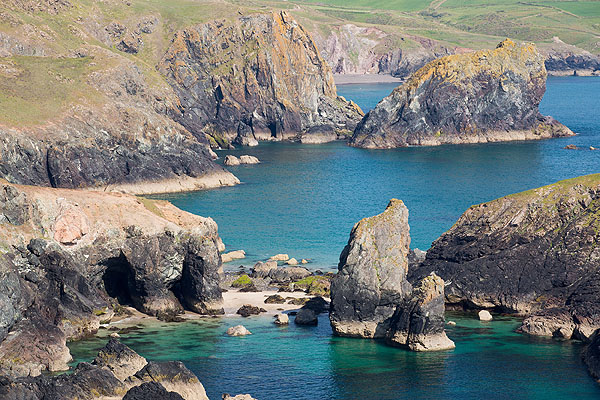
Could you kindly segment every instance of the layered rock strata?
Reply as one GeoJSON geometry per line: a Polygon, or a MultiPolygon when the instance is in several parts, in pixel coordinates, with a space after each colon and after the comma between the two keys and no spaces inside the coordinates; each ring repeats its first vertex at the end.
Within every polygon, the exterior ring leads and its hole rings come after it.
{"type": "Polygon", "coordinates": [[[214,221],[181,211],[167,202],[155,201],[122,194],[12,185],[3,182],[0,186],[0,245],[5,251],[0,260],[0,371],[9,376],[35,376],[44,371],[65,370],[71,357],[65,342],[96,332],[101,323],[110,320],[121,304],[132,305],[142,312],[169,320],[186,309],[201,313],[222,313],[219,271],[221,264],[218,248],[222,245],[214,221]]]}
{"type": "Polygon", "coordinates": [[[499,141],[538,139],[573,135],[570,130],[550,117],[545,117],[540,114],[538,107],[545,91],[546,71],[543,58],[533,44],[517,44],[508,39],[498,45],[496,49],[443,57],[428,64],[413,74],[406,83],[397,88],[366,115],[356,128],[350,142],[352,146],[368,148],[392,148],[410,145],[437,145],[447,143],[477,143],[499,141]]]}
{"type": "Polygon", "coordinates": [[[353,228],[347,245],[341,253],[338,272],[331,283],[331,302],[330,321],[335,335],[372,338],[384,337],[389,327],[390,320],[397,307],[412,288],[406,279],[408,267],[408,256],[410,240],[407,208],[401,200],[392,199],[382,214],[361,220],[353,228]]]}
{"type": "Polygon", "coordinates": [[[600,283],[600,174],[595,174],[558,182],[554,184],[504,197],[490,202],[473,206],[462,215],[452,228],[434,242],[424,261],[408,278],[413,281],[434,272],[447,282],[445,293],[446,302],[454,306],[472,308],[494,308],[500,311],[518,313],[527,316],[520,329],[530,334],[568,338],[587,339],[600,325],[599,291],[600,283]]]}
{"type": "Polygon", "coordinates": [[[206,135],[215,147],[222,146],[223,138],[244,145],[255,145],[257,140],[275,140],[290,139],[302,141],[319,142],[334,140],[351,132],[363,114],[356,105],[337,96],[330,68],[322,58],[309,33],[284,11],[243,16],[230,20],[218,20],[177,32],[167,52],[159,64],[159,70],[168,80],[179,97],[180,105],[173,117],[200,138],[206,135]]]}

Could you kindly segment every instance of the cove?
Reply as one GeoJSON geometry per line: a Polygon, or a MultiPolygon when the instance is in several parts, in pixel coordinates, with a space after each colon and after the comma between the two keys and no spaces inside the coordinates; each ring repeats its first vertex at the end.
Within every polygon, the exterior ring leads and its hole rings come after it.
{"type": "MultiPolygon", "coordinates": [[[[411,248],[427,249],[436,238],[451,226],[469,206],[509,194],[552,183],[556,181],[600,171],[600,151],[562,149],[571,143],[583,148],[600,147],[600,77],[550,77],[540,109],[543,114],[551,115],[579,134],[575,137],[537,141],[429,147],[414,147],[389,150],[368,150],[352,148],[341,142],[316,145],[288,143],[262,143],[258,146],[219,152],[219,156],[251,154],[263,161],[260,165],[229,167],[231,171],[242,181],[241,185],[214,190],[158,196],[187,211],[215,219],[228,250],[244,249],[247,253],[247,259],[230,263],[229,267],[242,265],[249,266],[276,253],[288,253],[291,257],[311,259],[310,268],[326,270],[335,268],[352,226],[361,218],[381,213],[391,197],[402,199],[410,210],[411,248]]],[[[393,89],[394,84],[340,85],[339,94],[358,103],[364,110],[368,110],[393,89]]]]}

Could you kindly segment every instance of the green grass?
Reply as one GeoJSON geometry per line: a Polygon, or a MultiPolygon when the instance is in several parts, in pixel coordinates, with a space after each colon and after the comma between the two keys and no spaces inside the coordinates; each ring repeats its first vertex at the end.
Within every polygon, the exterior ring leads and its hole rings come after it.
{"type": "Polygon", "coordinates": [[[248,275],[244,274],[245,275],[242,275],[234,281],[232,282],[231,286],[235,288],[241,288],[252,284],[252,280],[251,279],[248,275]]]}

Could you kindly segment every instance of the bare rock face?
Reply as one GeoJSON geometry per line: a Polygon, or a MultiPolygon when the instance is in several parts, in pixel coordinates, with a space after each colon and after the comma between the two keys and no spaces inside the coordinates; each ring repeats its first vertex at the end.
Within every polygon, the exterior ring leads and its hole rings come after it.
{"type": "Polygon", "coordinates": [[[600,173],[557,182],[551,185],[508,196],[472,207],[464,213],[453,227],[434,242],[424,261],[408,278],[413,282],[433,271],[449,283],[445,290],[446,302],[454,306],[494,309],[528,315],[520,328],[523,332],[538,335],[586,339],[600,326],[600,273],[597,268],[600,263],[600,173]]]}
{"type": "Polygon", "coordinates": [[[600,330],[597,330],[591,335],[589,343],[584,350],[582,354],[583,361],[587,366],[590,373],[595,380],[600,381],[600,330]]]}
{"type": "Polygon", "coordinates": [[[347,245],[340,256],[339,271],[331,283],[331,302],[330,321],[335,335],[372,338],[377,337],[384,337],[389,326],[390,319],[406,294],[410,292],[411,287],[406,279],[408,266],[408,255],[410,241],[408,219],[408,210],[401,200],[392,199],[382,214],[361,220],[353,228],[347,245]]]}
{"type": "Polygon", "coordinates": [[[438,275],[433,274],[422,279],[407,297],[403,304],[399,305],[394,314],[387,336],[387,342],[393,345],[404,346],[413,351],[428,351],[447,350],[455,347],[454,343],[448,338],[445,332],[444,301],[444,282],[438,275]]]}
{"type": "Polygon", "coordinates": [[[232,21],[226,20],[214,21],[177,33],[159,67],[179,96],[181,114],[174,117],[198,137],[207,135],[214,146],[218,146],[223,137],[241,144],[253,145],[258,140],[300,139],[304,136],[333,132],[333,138],[353,130],[362,113],[356,105],[337,96],[331,71],[320,55],[309,33],[284,11],[275,13],[242,16],[232,21]]]}
{"type": "Polygon", "coordinates": [[[163,386],[156,382],[146,382],[130,389],[123,398],[123,400],[185,400],[181,395],[175,392],[170,392],[166,390],[163,386]]]}
{"type": "Polygon", "coordinates": [[[214,221],[183,212],[166,202],[155,201],[122,194],[0,184],[0,246],[11,250],[0,258],[0,373],[9,376],[35,376],[44,371],[67,370],[71,357],[65,342],[95,333],[101,324],[112,319],[114,304],[133,305],[143,312],[165,319],[171,319],[185,309],[205,314],[222,313],[219,269],[221,265],[217,227],[214,221]],[[46,240],[39,237],[65,238],[64,232],[87,232],[76,240],[46,240]],[[72,216],[65,225],[56,222],[64,219],[66,214],[72,216]],[[83,230],[81,221],[86,221],[87,228],[83,230]],[[64,226],[78,228],[64,230],[64,226]]]}
{"type": "Polygon", "coordinates": [[[367,148],[392,148],[410,145],[435,145],[447,143],[469,143],[546,138],[573,135],[570,130],[550,117],[545,117],[540,114],[538,107],[544,93],[547,73],[544,64],[544,59],[532,44],[518,45],[508,39],[499,44],[496,49],[443,57],[428,64],[413,74],[406,83],[396,89],[363,118],[357,127],[350,142],[353,146],[367,148]]]}

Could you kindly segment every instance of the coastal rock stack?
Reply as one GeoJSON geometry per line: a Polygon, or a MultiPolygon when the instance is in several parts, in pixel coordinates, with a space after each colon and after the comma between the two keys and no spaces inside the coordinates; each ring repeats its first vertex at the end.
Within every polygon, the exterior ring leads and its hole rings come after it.
{"type": "Polygon", "coordinates": [[[180,99],[179,114],[174,118],[197,136],[206,135],[214,147],[223,147],[225,142],[232,141],[244,145],[256,145],[258,140],[275,140],[290,139],[314,142],[331,141],[352,131],[362,116],[362,112],[355,104],[337,96],[332,74],[328,65],[321,57],[309,33],[286,12],[280,12],[242,16],[232,20],[218,20],[177,32],[167,52],[159,64],[160,71],[165,75],[180,99]]]}
{"type": "Polygon", "coordinates": [[[361,220],[352,229],[348,243],[341,253],[338,272],[331,284],[331,304],[330,321],[335,335],[368,338],[380,338],[385,337],[392,315],[412,288],[406,279],[408,268],[408,256],[410,241],[408,218],[408,210],[401,200],[392,199],[382,214],[361,220]]]}
{"type": "Polygon", "coordinates": [[[426,351],[447,350],[455,347],[454,343],[446,336],[445,329],[444,281],[433,273],[420,281],[402,304],[398,306],[393,316],[387,336],[387,342],[393,345],[404,346],[413,351],[426,351]]]}
{"type": "Polygon", "coordinates": [[[352,146],[367,148],[392,148],[410,145],[436,145],[448,143],[478,143],[513,140],[537,139],[574,135],[570,130],[552,118],[540,115],[538,107],[545,91],[547,73],[544,64],[544,59],[533,44],[517,44],[507,38],[493,50],[485,50],[469,53],[445,56],[429,63],[412,75],[405,84],[398,87],[363,118],[356,128],[350,142],[352,146]]]}
{"type": "Polygon", "coordinates": [[[434,242],[423,263],[409,274],[409,280],[413,282],[434,272],[448,283],[445,289],[446,302],[458,307],[481,309],[495,309],[527,315],[519,330],[530,334],[566,338],[588,339],[594,331],[600,327],[600,233],[600,173],[558,182],[547,186],[503,197],[493,201],[473,206],[462,215],[452,228],[434,242]]]}

